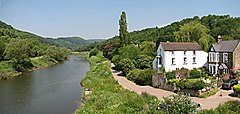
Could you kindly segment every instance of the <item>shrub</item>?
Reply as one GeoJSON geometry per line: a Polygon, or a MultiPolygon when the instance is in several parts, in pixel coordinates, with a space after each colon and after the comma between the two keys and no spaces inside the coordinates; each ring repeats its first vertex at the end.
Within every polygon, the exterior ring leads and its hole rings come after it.
{"type": "Polygon", "coordinates": [[[187,96],[180,94],[176,94],[178,95],[173,95],[166,97],[162,98],[164,99],[164,104],[168,105],[167,106],[166,109],[167,107],[166,111],[170,114],[191,114],[196,113],[197,109],[197,105],[191,101],[191,99],[187,96]]]}
{"type": "Polygon", "coordinates": [[[128,45],[119,49],[119,54],[121,58],[128,58],[132,60],[136,60],[140,54],[140,49],[137,47],[133,45],[128,45]]]}
{"type": "Polygon", "coordinates": [[[238,85],[234,85],[233,88],[234,92],[238,94],[240,94],[240,84],[236,84],[238,85]]]}
{"type": "Polygon", "coordinates": [[[125,73],[125,75],[129,73],[129,71],[133,69],[134,67],[135,69],[134,63],[133,65],[133,61],[128,58],[123,58],[125,59],[121,59],[119,63],[119,67],[122,69],[123,73],[124,75],[125,73]]]}
{"type": "Polygon", "coordinates": [[[135,81],[139,76],[141,72],[141,70],[136,68],[132,69],[127,75],[127,79],[131,81],[135,82],[135,81]]]}
{"type": "Polygon", "coordinates": [[[171,72],[167,72],[166,75],[166,76],[168,80],[176,78],[175,77],[175,71],[169,71],[171,72]]]}
{"type": "Polygon", "coordinates": [[[152,75],[153,75],[157,72],[155,70],[148,68],[150,69],[145,69],[140,72],[139,76],[135,79],[135,83],[139,85],[152,85],[152,75]]]}
{"type": "Polygon", "coordinates": [[[188,89],[199,90],[204,88],[205,87],[205,83],[201,80],[197,79],[198,80],[194,79],[190,79],[186,80],[181,80],[177,83],[176,83],[178,87],[180,87],[182,89],[188,89]]]}
{"type": "Polygon", "coordinates": [[[119,65],[119,63],[121,59],[119,55],[115,55],[114,57],[113,55],[112,62],[115,64],[115,68],[118,70],[122,70],[119,65]]]}
{"type": "Polygon", "coordinates": [[[193,68],[193,70],[190,70],[189,77],[189,79],[200,78],[201,76],[201,71],[197,70],[199,69],[193,68]]]}
{"type": "Polygon", "coordinates": [[[96,56],[98,54],[99,50],[97,48],[93,48],[95,49],[90,50],[89,57],[94,56],[96,56]]]}

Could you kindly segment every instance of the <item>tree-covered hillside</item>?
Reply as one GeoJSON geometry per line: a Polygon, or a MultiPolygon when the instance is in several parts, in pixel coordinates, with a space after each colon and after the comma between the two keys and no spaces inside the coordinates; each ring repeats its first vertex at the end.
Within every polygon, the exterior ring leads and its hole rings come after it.
{"type": "Polygon", "coordinates": [[[56,39],[52,38],[49,38],[41,39],[45,42],[52,45],[61,46],[65,47],[74,51],[75,50],[79,48],[80,46],[84,46],[89,44],[92,43],[103,41],[103,39],[96,39],[86,40],[80,37],[61,37],[56,39]]]}
{"type": "Polygon", "coordinates": [[[68,53],[67,49],[62,47],[51,46],[45,42],[44,41],[42,37],[26,32],[25,32],[15,29],[11,26],[1,21],[0,22],[0,79],[5,79],[20,72],[37,67],[37,68],[47,66],[58,62],[59,61],[63,61],[67,59],[68,53]]]}
{"type": "MultiPolygon", "coordinates": [[[[164,42],[168,41],[172,42],[177,41],[182,41],[177,38],[187,39],[191,39],[189,41],[194,41],[200,43],[211,42],[210,44],[206,45],[205,46],[206,51],[208,47],[213,43],[212,39],[215,39],[218,35],[222,35],[223,40],[238,39],[240,38],[240,17],[231,17],[228,15],[224,15],[220,16],[216,15],[207,15],[209,16],[204,16],[200,18],[200,17],[196,16],[192,18],[187,18],[180,21],[174,22],[169,25],[159,28],[158,27],[143,29],[144,30],[134,31],[129,33],[129,37],[131,41],[131,43],[140,45],[144,41],[148,41],[155,42],[158,46],[159,42],[164,42]],[[202,38],[201,40],[199,39],[202,38]]],[[[94,47],[94,46],[101,50],[112,50],[109,48],[115,47],[119,47],[120,45],[119,36],[114,36],[114,37],[100,43],[98,43],[94,45],[89,45],[88,47],[84,47],[85,49],[89,49],[94,47]]],[[[187,41],[188,40],[181,40],[183,41],[187,41]]]]}

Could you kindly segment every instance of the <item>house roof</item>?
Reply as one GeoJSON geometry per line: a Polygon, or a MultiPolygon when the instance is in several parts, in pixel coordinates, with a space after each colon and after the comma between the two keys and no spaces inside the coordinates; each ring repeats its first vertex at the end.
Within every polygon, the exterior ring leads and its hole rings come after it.
{"type": "Polygon", "coordinates": [[[183,51],[198,50],[202,50],[202,49],[198,43],[186,42],[160,42],[160,43],[165,51],[183,51]]]}
{"type": "Polygon", "coordinates": [[[222,41],[218,43],[212,45],[216,52],[233,52],[239,43],[240,40],[228,40],[226,41],[222,41]]]}

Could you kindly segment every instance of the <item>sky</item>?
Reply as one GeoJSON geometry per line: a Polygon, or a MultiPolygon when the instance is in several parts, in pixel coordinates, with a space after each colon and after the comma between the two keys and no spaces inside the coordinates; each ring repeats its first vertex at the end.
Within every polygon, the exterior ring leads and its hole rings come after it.
{"type": "Polygon", "coordinates": [[[86,39],[105,38],[109,38],[118,34],[119,30],[119,19],[122,11],[125,11],[127,15],[128,31],[133,31],[156,26],[160,27],[165,26],[173,22],[183,20],[181,19],[197,16],[202,17],[210,14],[221,15],[229,15],[232,17],[240,17],[240,0],[0,0],[0,20],[9,24],[18,29],[36,34],[45,37],[53,37],[51,38],[70,36],[79,36],[86,39]]]}

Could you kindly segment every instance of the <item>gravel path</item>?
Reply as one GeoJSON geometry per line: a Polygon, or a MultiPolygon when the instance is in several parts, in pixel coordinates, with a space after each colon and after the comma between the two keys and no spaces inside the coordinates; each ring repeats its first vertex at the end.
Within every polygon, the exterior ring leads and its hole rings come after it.
{"type": "MultiPolygon", "coordinates": [[[[121,73],[116,71],[112,69],[113,66],[114,68],[114,64],[111,64],[111,68],[112,73],[115,80],[117,80],[120,85],[125,88],[131,91],[133,91],[139,94],[140,94],[143,92],[145,92],[151,95],[152,95],[156,96],[159,100],[163,100],[163,97],[175,94],[173,92],[160,89],[154,88],[150,86],[141,86],[137,85],[134,83],[128,80],[124,77],[123,76],[119,76],[117,75],[121,73]]],[[[228,90],[220,90],[219,92],[214,95],[204,99],[205,98],[190,97],[194,102],[202,104],[201,105],[203,110],[204,109],[212,109],[217,107],[222,103],[232,100],[236,100],[240,101],[240,99],[238,98],[228,96],[228,94],[233,93],[233,91],[232,90],[226,91],[228,90]],[[220,96],[220,92],[222,92],[222,96],[220,96]]]]}

